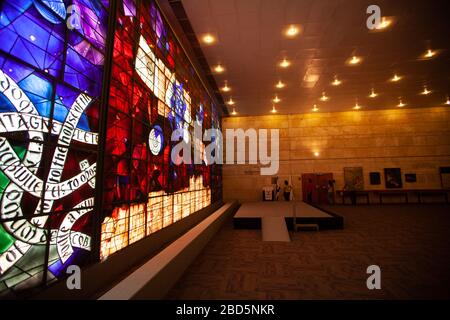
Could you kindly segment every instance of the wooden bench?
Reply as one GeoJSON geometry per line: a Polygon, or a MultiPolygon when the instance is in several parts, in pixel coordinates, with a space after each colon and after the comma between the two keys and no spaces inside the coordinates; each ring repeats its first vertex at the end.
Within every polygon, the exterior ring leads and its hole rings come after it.
{"type": "Polygon", "coordinates": [[[438,189],[395,189],[391,190],[374,190],[352,191],[344,191],[340,190],[336,191],[337,195],[342,197],[342,204],[345,204],[345,199],[353,196],[357,199],[359,197],[365,197],[367,204],[370,204],[370,195],[378,196],[379,204],[383,204],[383,199],[387,197],[399,197],[403,198],[405,203],[410,203],[410,195],[416,195],[417,199],[417,203],[423,203],[423,198],[432,196],[437,197],[441,197],[445,199],[445,203],[449,203],[449,194],[450,190],[438,189]]]}
{"type": "Polygon", "coordinates": [[[382,190],[378,191],[375,191],[373,192],[378,193],[379,201],[380,204],[384,203],[383,202],[383,197],[387,197],[385,196],[392,197],[402,197],[405,199],[405,203],[409,203],[408,192],[407,190],[382,190]]]}
{"type": "Polygon", "coordinates": [[[335,192],[338,196],[341,195],[342,200],[342,204],[345,204],[345,200],[346,198],[350,198],[351,200],[353,193],[357,202],[358,197],[363,197],[366,199],[366,203],[370,205],[370,201],[369,196],[370,191],[347,191],[339,190],[335,192]]]}
{"type": "Polygon", "coordinates": [[[418,203],[422,203],[422,198],[425,196],[437,196],[442,197],[445,199],[445,203],[449,203],[449,198],[448,193],[449,195],[449,190],[415,190],[411,192],[417,193],[418,203]]]}

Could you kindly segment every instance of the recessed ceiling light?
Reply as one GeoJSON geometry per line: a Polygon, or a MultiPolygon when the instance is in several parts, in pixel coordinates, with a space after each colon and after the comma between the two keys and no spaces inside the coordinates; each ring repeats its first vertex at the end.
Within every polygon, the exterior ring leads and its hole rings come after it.
{"type": "Polygon", "coordinates": [[[428,95],[433,91],[427,90],[429,89],[425,86],[424,85],[424,90],[420,93],[423,95],[428,95]]]}
{"type": "Polygon", "coordinates": [[[30,35],[30,40],[34,42],[36,39],[37,38],[33,35],[30,35]]]}
{"type": "Polygon", "coordinates": [[[231,90],[231,89],[228,85],[226,81],[225,84],[221,89],[223,92],[230,92],[231,90]]]}
{"type": "Polygon", "coordinates": [[[399,98],[399,105],[398,103],[397,107],[402,107],[406,106],[405,102],[404,104],[401,98],[399,98]]]}
{"type": "Polygon", "coordinates": [[[317,108],[317,105],[314,104],[313,110],[311,111],[316,112],[320,109],[317,108]]]}
{"type": "Polygon", "coordinates": [[[273,100],[274,103],[278,103],[282,100],[281,99],[280,100],[278,96],[275,96],[275,98],[273,100]]]}
{"type": "Polygon", "coordinates": [[[382,17],[381,20],[381,22],[377,25],[376,30],[382,30],[386,29],[391,26],[393,22],[393,18],[389,17],[382,17]]]}
{"type": "Polygon", "coordinates": [[[314,152],[314,156],[317,157],[321,156],[320,155],[320,153],[318,152],[314,152]]]}
{"type": "Polygon", "coordinates": [[[275,105],[273,105],[273,107],[271,111],[273,113],[277,113],[277,111],[275,107],[275,105]]]}
{"type": "Polygon", "coordinates": [[[377,92],[376,94],[375,92],[373,88],[372,87],[371,94],[369,96],[370,98],[374,98],[378,96],[377,92]]]}
{"type": "Polygon", "coordinates": [[[281,89],[285,87],[285,85],[281,80],[276,84],[276,88],[281,89]]]}
{"type": "Polygon", "coordinates": [[[233,99],[231,97],[227,102],[227,104],[231,106],[235,105],[235,103],[233,99]]]}
{"type": "Polygon", "coordinates": [[[302,26],[293,24],[294,25],[290,25],[285,29],[284,33],[287,38],[293,38],[297,36],[301,31],[301,27],[302,26]]]}
{"type": "Polygon", "coordinates": [[[286,58],[278,65],[283,68],[288,68],[291,64],[286,58]]]}
{"type": "Polygon", "coordinates": [[[221,64],[218,64],[215,68],[214,66],[214,71],[218,73],[222,73],[226,70],[225,69],[221,64]]]}
{"type": "Polygon", "coordinates": [[[201,41],[205,44],[210,45],[214,44],[217,40],[215,36],[209,33],[206,34],[205,34],[201,37],[201,41]]]}
{"type": "Polygon", "coordinates": [[[321,97],[320,100],[324,102],[328,101],[329,99],[328,95],[327,97],[325,93],[326,92],[323,92],[321,97]]]}
{"type": "Polygon", "coordinates": [[[438,51],[436,50],[428,49],[425,53],[421,55],[421,58],[424,59],[431,59],[435,57],[438,53],[438,51]]]}
{"type": "Polygon", "coordinates": [[[402,79],[402,77],[397,75],[398,74],[394,74],[394,76],[389,80],[392,82],[397,82],[402,79]]]}
{"type": "Polygon", "coordinates": [[[425,53],[424,57],[429,58],[433,58],[431,57],[435,56],[436,53],[430,49],[425,53]]]}
{"type": "Polygon", "coordinates": [[[362,58],[354,55],[355,56],[353,56],[347,60],[347,64],[350,65],[357,65],[361,63],[362,62],[362,58]]]}
{"type": "Polygon", "coordinates": [[[334,81],[332,83],[333,86],[339,86],[342,82],[337,78],[339,77],[335,76],[334,81]]]}

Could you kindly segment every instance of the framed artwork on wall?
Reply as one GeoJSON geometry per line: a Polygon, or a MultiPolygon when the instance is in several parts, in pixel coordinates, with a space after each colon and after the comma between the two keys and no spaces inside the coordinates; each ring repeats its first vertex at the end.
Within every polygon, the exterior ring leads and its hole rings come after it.
{"type": "Polygon", "coordinates": [[[347,190],[364,190],[363,169],[362,167],[345,167],[344,170],[344,181],[347,188],[347,190]]]}
{"type": "Polygon", "coordinates": [[[380,185],[381,183],[381,176],[379,172],[372,172],[369,174],[370,180],[370,184],[373,185],[380,185]]]}
{"type": "Polygon", "coordinates": [[[442,167],[440,168],[441,184],[443,189],[450,189],[450,167],[442,167]]]}
{"type": "Polygon", "coordinates": [[[409,183],[413,183],[417,182],[417,178],[416,174],[410,173],[412,174],[405,174],[405,182],[409,183]]]}
{"type": "Polygon", "coordinates": [[[401,169],[399,168],[386,168],[384,169],[385,177],[385,185],[387,189],[403,188],[402,187],[402,182],[401,169]]]}

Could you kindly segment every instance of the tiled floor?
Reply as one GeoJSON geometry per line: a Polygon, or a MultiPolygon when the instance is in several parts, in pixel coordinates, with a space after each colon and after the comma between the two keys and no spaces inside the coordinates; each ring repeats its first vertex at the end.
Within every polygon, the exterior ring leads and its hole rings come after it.
{"type": "Polygon", "coordinates": [[[293,242],[283,243],[262,242],[259,230],[233,230],[231,220],[226,223],[167,296],[170,299],[366,299],[370,298],[407,299],[450,298],[450,206],[438,205],[406,206],[398,205],[389,206],[337,206],[330,209],[345,218],[345,229],[336,231],[302,232],[291,235],[293,242]],[[366,288],[367,267],[374,264],[380,265],[382,273],[382,290],[372,292],[366,288]]]}

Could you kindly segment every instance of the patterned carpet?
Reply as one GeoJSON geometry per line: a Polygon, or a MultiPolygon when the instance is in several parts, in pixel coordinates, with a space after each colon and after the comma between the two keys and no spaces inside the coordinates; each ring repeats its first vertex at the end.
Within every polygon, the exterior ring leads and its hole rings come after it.
{"type": "Polygon", "coordinates": [[[413,299],[450,298],[450,206],[435,205],[408,206],[404,205],[384,206],[339,206],[326,208],[343,216],[345,220],[345,229],[336,231],[306,232],[291,234],[292,242],[286,243],[261,242],[260,230],[233,230],[231,220],[226,223],[167,296],[168,299],[413,299]],[[368,290],[366,286],[366,268],[373,263],[381,267],[381,290],[368,290]]]}

